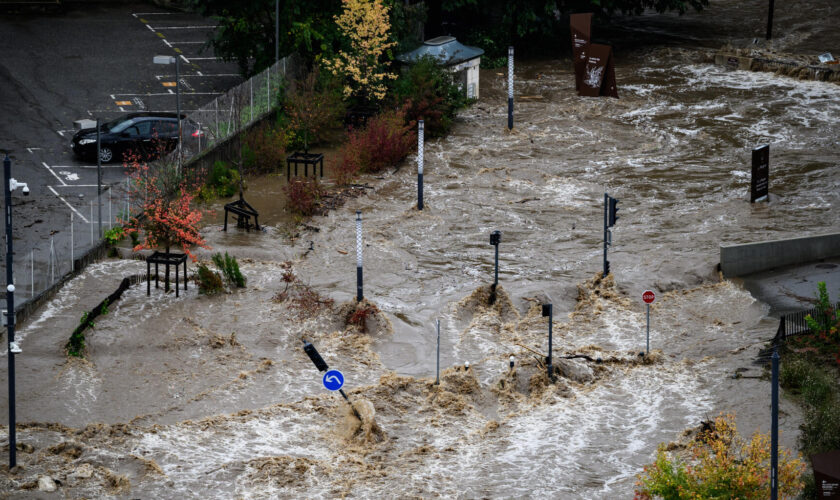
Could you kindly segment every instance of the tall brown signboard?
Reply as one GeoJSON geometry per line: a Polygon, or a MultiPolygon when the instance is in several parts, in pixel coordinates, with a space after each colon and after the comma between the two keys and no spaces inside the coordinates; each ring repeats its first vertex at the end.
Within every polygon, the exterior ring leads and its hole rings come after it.
{"type": "Polygon", "coordinates": [[[769,190],[769,145],[765,145],[752,150],[752,167],[751,190],[751,203],[768,196],[769,190]]]}
{"type": "Polygon", "coordinates": [[[587,57],[587,50],[589,46],[591,38],[591,25],[592,13],[584,13],[580,14],[572,14],[570,17],[570,26],[573,54],[573,61],[575,73],[576,85],[576,90],[580,90],[587,57]]]}
{"type": "Polygon", "coordinates": [[[840,450],[833,450],[828,452],[814,455],[811,458],[817,491],[817,496],[821,499],[840,499],[840,450]]]}
{"type": "Polygon", "coordinates": [[[605,96],[618,97],[616,84],[614,64],[612,58],[612,50],[610,46],[598,44],[590,44],[579,91],[579,95],[592,97],[605,96]]]}

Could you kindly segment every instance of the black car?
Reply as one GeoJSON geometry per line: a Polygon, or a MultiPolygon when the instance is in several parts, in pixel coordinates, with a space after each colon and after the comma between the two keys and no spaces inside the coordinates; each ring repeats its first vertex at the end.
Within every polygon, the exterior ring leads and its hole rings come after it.
{"type": "MultiPolygon", "coordinates": [[[[125,159],[125,154],[136,155],[144,159],[153,159],[176,148],[178,135],[178,122],[176,113],[132,113],[100,125],[100,156],[102,163],[125,159]]],[[[76,156],[84,160],[95,161],[97,148],[96,139],[96,127],[81,130],[74,135],[71,146],[76,156]]],[[[182,121],[182,129],[186,123],[182,121]]]]}

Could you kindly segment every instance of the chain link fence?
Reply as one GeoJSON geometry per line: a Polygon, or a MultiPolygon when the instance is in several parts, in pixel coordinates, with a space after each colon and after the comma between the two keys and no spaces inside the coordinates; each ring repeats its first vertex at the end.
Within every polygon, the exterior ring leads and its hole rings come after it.
{"type": "Polygon", "coordinates": [[[279,104],[280,91],[285,85],[287,74],[293,65],[290,57],[285,57],[266,69],[186,116],[183,128],[184,141],[182,162],[187,163],[195,156],[224,142],[263,118],[279,104]]]}

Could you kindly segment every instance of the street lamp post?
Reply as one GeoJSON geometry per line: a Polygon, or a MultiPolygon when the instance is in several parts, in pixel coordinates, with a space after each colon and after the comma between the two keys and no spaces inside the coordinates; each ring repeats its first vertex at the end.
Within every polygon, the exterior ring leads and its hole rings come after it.
{"type": "Polygon", "coordinates": [[[29,195],[29,189],[26,183],[20,183],[11,177],[11,161],[7,154],[3,162],[4,173],[5,224],[6,228],[6,241],[7,245],[6,254],[7,299],[6,318],[8,349],[8,384],[9,406],[9,445],[10,449],[9,464],[10,469],[16,466],[16,431],[15,408],[15,369],[14,358],[15,354],[19,354],[21,350],[14,339],[14,330],[15,324],[14,305],[13,260],[12,215],[11,191],[21,186],[24,195],[29,195]]]}
{"type": "Polygon", "coordinates": [[[169,56],[154,56],[153,60],[155,64],[175,64],[176,72],[176,111],[178,123],[177,161],[178,173],[180,176],[182,160],[182,135],[180,97],[180,58],[169,56]]]}

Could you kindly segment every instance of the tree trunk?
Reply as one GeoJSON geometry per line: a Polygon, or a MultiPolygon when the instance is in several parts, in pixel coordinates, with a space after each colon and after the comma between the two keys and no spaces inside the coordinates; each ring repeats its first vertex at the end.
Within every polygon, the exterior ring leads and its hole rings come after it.
{"type": "MultiPolygon", "coordinates": [[[[169,264],[165,264],[165,292],[169,292],[169,286],[170,268],[169,264]]],[[[168,242],[165,247],[165,251],[167,256],[168,257],[170,253],[170,246],[168,242]]]]}

